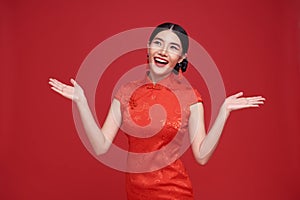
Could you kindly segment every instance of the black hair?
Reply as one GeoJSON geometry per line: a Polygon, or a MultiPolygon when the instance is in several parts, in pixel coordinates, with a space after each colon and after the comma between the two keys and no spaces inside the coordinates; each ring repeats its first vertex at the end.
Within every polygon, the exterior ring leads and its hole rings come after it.
{"type": "MultiPolygon", "coordinates": [[[[149,45],[158,33],[167,30],[171,30],[177,35],[181,42],[183,51],[182,54],[183,54],[187,53],[189,45],[189,41],[187,32],[183,29],[180,25],[168,22],[164,23],[159,25],[155,28],[150,36],[149,41],[149,45]]],[[[176,64],[173,71],[176,75],[177,73],[178,75],[180,68],[182,72],[185,72],[187,68],[188,64],[188,62],[186,58],[181,62],[176,64]]]]}

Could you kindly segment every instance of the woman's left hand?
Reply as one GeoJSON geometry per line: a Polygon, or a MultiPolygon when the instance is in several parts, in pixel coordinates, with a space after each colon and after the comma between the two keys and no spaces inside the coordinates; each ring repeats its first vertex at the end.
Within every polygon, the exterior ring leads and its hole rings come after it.
{"type": "Polygon", "coordinates": [[[245,97],[241,97],[243,96],[243,92],[239,92],[239,93],[233,95],[226,98],[223,104],[223,105],[227,112],[232,112],[230,111],[237,110],[247,108],[256,107],[260,107],[258,106],[264,104],[265,98],[261,97],[263,96],[245,97]]]}

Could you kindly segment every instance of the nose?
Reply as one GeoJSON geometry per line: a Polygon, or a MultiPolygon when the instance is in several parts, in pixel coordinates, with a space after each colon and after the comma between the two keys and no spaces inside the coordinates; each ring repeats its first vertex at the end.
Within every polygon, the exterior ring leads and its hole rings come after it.
{"type": "Polygon", "coordinates": [[[160,53],[160,54],[165,56],[167,54],[167,50],[165,46],[163,47],[162,47],[159,53],[160,53]]]}

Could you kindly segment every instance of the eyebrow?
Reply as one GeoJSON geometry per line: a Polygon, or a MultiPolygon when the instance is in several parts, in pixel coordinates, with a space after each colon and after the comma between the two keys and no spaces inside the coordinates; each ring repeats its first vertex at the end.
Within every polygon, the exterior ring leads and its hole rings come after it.
{"type": "MultiPolygon", "coordinates": [[[[177,43],[171,42],[170,44],[177,46],[180,48],[182,48],[180,47],[182,46],[177,43]]],[[[158,37],[156,37],[152,40],[158,40],[164,42],[164,40],[158,37]]]]}

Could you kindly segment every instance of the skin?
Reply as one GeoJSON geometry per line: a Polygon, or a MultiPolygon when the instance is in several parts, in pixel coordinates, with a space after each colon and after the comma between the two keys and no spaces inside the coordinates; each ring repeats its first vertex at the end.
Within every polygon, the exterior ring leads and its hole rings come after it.
{"type": "Polygon", "coordinates": [[[169,75],[172,71],[175,65],[183,60],[186,56],[187,55],[182,55],[182,47],[181,42],[177,35],[170,30],[164,30],[166,31],[159,32],[150,43],[148,43],[149,66],[150,68],[150,76],[151,80],[155,83],[163,79],[169,75]],[[155,62],[155,58],[158,58],[166,60],[169,63],[163,67],[160,67],[156,66],[155,62]]]}
{"type": "MultiPolygon", "coordinates": [[[[202,103],[197,103],[190,106],[189,131],[191,142],[191,147],[195,158],[198,163],[202,165],[206,164],[216,148],[222,133],[225,124],[229,116],[232,111],[247,108],[255,108],[264,103],[265,99],[261,96],[247,97],[243,97],[243,93],[240,92],[226,98],[219,110],[218,115],[210,130],[206,134],[204,119],[204,109],[202,103]]],[[[64,97],[69,99],[75,102],[78,108],[85,131],[94,150],[97,155],[103,154],[107,152],[121,125],[122,119],[120,106],[120,102],[116,99],[113,100],[108,114],[102,128],[98,127],[90,109],[82,87],[73,79],[71,79],[71,85],[65,84],[55,79],[50,78],[49,83],[51,85],[51,89],[64,97]]],[[[177,35],[170,30],[159,32],[150,44],[148,42],[149,66],[150,70],[149,77],[153,82],[154,84],[170,75],[175,65],[183,60],[187,55],[182,53],[182,47],[181,42],[177,35]],[[165,60],[168,64],[161,66],[156,65],[155,60],[157,58],[165,60]]]]}

